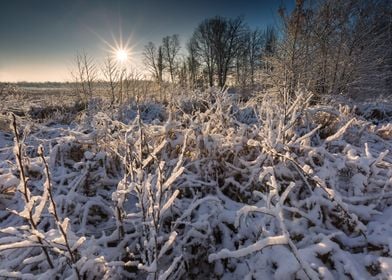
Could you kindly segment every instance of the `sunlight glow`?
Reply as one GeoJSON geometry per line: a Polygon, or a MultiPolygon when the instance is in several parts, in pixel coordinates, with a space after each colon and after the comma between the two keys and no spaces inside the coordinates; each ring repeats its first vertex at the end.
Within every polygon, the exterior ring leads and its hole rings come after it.
{"type": "Polygon", "coordinates": [[[123,63],[127,61],[128,59],[128,54],[127,50],[123,49],[117,49],[115,53],[117,61],[121,63],[123,63]]]}
{"type": "Polygon", "coordinates": [[[134,51],[135,47],[141,43],[134,39],[132,33],[124,40],[122,33],[121,25],[117,37],[112,31],[111,36],[112,38],[111,42],[100,35],[94,30],[89,30],[94,33],[106,47],[104,49],[107,54],[117,63],[123,68],[126,69],[131,66],[130,62],[134,63],[134,55],[135,55],[134,51]],[[132,41],[132,46],[131,44],[132,41]]]}

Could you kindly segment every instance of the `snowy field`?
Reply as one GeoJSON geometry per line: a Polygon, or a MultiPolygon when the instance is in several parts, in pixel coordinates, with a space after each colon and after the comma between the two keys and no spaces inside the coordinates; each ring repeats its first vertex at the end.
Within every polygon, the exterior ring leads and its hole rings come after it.
{"type": "Polygon", "coordinates": [[[73,105],[76,99],[61,97],[69,103],[66,112],[57,107],[59,98],[41,100],[41,94],[30,98],[4,96],[0,116],[0,279],[7,279],[106,279],[392,279],[392,106],[390,102],[363,101],[341,104],[337,101],[314,105],[309,94],[299,93],[286,103],[267,93],[242,102],[225,93],[211,91],[177,98],[167,105],[151,102],[131,103],[111,108],[98,100],[90,103],[86,109],[73,105]],[[39,113],[50,106],[56,109],[39,113]],[[14,120],[9,111],[17,113],[14,120]]]}

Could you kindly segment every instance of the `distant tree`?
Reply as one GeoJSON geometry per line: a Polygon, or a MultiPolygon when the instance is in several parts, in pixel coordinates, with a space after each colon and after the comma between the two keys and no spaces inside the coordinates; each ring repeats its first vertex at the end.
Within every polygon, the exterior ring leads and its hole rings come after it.
{"type": "Polygon", "coordinates": [[[197,87],[198,75],[200,64],[198,60],[197,47],[197,43],[193,37],[188,43],[187,46],[188,53],[187,62],[187,66],[189,78],[189,83],[191,88],[197,87]]]}
{"type": "Polygon", "coordinates": [[[250,30],[248,45],[249,52],[248,53],[250,68],[250,81],[252,86],[256,85],[255,84],[255,75],[256,71],[260,68],[260,65],[262,53],[262,48],[264,41],[265,43],[265,38],[261,30],[260,29],[256,29],[251,31],[250,30]]]}
{"type": "Polygon", "coordinates": [[[250,80],[249,78],[250,72],[250,64],[251,62],[249,57],[250,53],[250,46],[249,41],[251,36],[250,35],[251,31],[247,30],[244,35],[241,42],[241,47],[237,53],[234,63],[235,65],[235,81],[237,86],[244,87],[248,85],[250,80]]]}
{"type": "Polygon", "coordinates": [[[261,58],[263,51],[263,46],[265,39],[263,32],[259,29],[247,29],[244,33],[241,40],[241,47],[238,52],[236,59],[236,80],[238,85],[244,86],[248,85],[255,86],[255,74],[258,69],[260,69],[261,63],[261,58]]]}
{"type": "Polygon", "coordinates": [[[93,58],[84,51],[80,52],[82,53],[77,53],[75,58],[76,70],[73,74],[76,83],[80,86],[80,90],[84,96],[87,102],[87,100],[92,97],[94,84],[96,83],[98,76],[98,70],[95,62],[93,58]]]}
{"type": "Polygon", "coordinates": [[[226,81],[229,69],[236,55],[240,51],[242,44],[241,37],[244,26],[241,18],[238,18],[234,20],[228,20],[221,18],[215,18],[210,21],[210,26],[212,33],[215,60],[217,73],[218,83],[219,86],[222,87],[226,84],[226,81]]]}
{"type": "Polygon", "coordinates": [[[295,8],[289,15],[285,14],[283,8],[279,11],[284,23],[284,31],[286,32],[285,36],[280,45],[280,67],[276,67],[276,70],[280,72],[283,78],[280,83],[282,89],[287,89],[287,92],[291,97],[298,85],[299,77],[305,78],[306,73],[302,70],[306,69],[302,65],[308,65],[307,61],[310,57],[307,55],[306,51],[310,42],[306,27],[306,12],[304,5],[304,0],[297,0],[295,8]]]}
{"type": "Polygon", "coordinates": [[[191,39],[191,49],[189,49],[193,52],[192,59],[198,56],[199,62],[203,65],[205,73],[206,73],[209,86],[213,86],[214,82],[214,73],[215,59],[211,28],[208,20],[205,20],[197,27],[191,39]]]}
{"type": "Polygon", "coordinates": [[[104,66],[102,70],[104,76],[106,81],[109,85],[109,87],[111,98],[111,104],[115,103],[116,91],[120,78],[120,72],[116,63],[113,57],[111,56],[107,56],[104,63],[104,66]]]}
{"type": "Polygon", "coordinates": [[[84,98],[86,98],[88,94],[87,91],[85,83],[85,70],[83,64],[81,55],[78,53],[75,58],[75,64],[76,68],[75,72],[72,72],[75,82],[75,84],[77,87],[78,92],[83,95],[84,98]]]}
{"type": "Polygon", "coordinates": [[[98,69],[93,57],[88,55],[85,51],[82,54],[83,63],[85,71],[85,74],[88,91],[89,96],[92,97],[93,93],[93,87],[95,82],[96,82],[98,75],[98,69]]]}
{"type": "Polygon", "coordinates": [[[165,63],[164,58],[162,47],[163,46],[159,46],[158,49],[157,63],[158,71],[158,81],[161,83],[163,80],[163,72],[166,67],[165,63]]]}
{"type": "Polygon", "coordinates": [[[175,34],[171,36],[167,36],[162,39],[162,52],[164,63],[167,67],[171,80],[172,84],[174,81],[175,74],[177,62],[177,57],[180,50],[180,46],[179,35],[175,34]]]}
{"type": "Polygon", "coordinates": [[[195,43],[196,49],[201,60],[205,66],[208,77],[209,85],[212,86],[214,82],[214,74],[217,78],[218,86],[223,87],[226,83],[229,71],[237,54],[240,50],[242,45],[241,39],[245,30],[245,25],[242,18],[228,19],[218,16],[216,17],[204,20],[196,29],[193,35],[192,39],[195,43]]]}
{"type": "Polygon", "coordinates": [[[180,86],[184,88],[189,85],[190,85],[189,80],[189,78],[187,60],[184,58],[180,64],[178,71],[178,78],[180,86]]]}
{"type": "Polygon", "coordinates": [[[264,45],[262,49],[262,66],[265,73],[269,73],[272,71],[273,67],[271,61],[276,55],[277,53],[277,45],[278,41],[276,32],[275,28],[268,26],[264,31],[263,38],[264,36],[264,45]]]}
{"type": "Polygon", "coordinates": [[[160,46],[157,48],[154,43],[150,42],[144,47],[144,53],[143,53],[145,65],[146,65],[148,69],[152,74],[159,84],[163,81],[163,71],[165,67],[164,62],[163,56],[162,47],[160,46]]]}
{"type": "Polygon", "coordinates": [[[276,32],[274,28],[270,26],[268,26],[264,32],[263,38],[264,36],[264,41],[263,54],[269,56],[273,55],[276,53],[277,41],[277,36],[276,32]]]}

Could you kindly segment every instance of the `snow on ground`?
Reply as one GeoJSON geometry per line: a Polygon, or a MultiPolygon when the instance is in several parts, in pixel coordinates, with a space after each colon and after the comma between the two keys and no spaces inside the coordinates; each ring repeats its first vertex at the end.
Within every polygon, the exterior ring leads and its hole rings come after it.
{"type": "Polygon", "coordinates": [[[165,106],[158,103],[126,104],[122,107],[108,110],[98,102],[91,103],[87,111],[76,111],[65,118],[53,111],[43,119],[16,117],[18,137],[14,136],[10,116],[1,115],[0,123],[0,278],[49,279],[58,276],[63,279],[185,279],[391,279],[392,275],[392,127],[388,106],[367,105],[366,109],[356,109],[352,104],[308,106],[309,96],[305,93],[298,94],[292,105],[284,110],[277,97],[267,96],[246,102],[233,101],[226,93],[218,93],[179,98],[175,103],[165,106]]]}

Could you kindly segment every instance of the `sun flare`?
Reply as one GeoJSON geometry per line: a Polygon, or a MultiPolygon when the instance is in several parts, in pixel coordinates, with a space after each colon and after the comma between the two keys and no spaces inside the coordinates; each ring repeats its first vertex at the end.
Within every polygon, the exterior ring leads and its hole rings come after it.
{"type": "Polygon", "coordinates": [[[123,63],[127,61],[128,59],[128,52],[124,49],[118,49],[115,54],[116,56],[117,61],[121,63],[123,63]]]}

